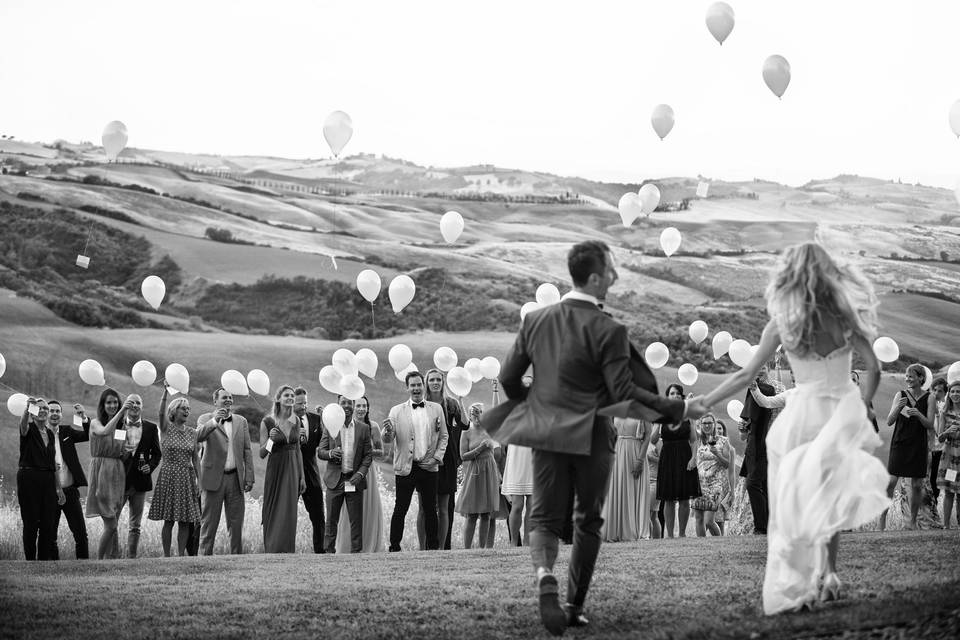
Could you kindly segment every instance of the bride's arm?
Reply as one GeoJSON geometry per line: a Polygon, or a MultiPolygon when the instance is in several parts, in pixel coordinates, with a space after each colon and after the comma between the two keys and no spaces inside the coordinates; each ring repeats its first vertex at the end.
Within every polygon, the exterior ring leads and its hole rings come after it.
{"type": "Polygon", "coordinates": [[[755,384],[751,384],[749,388],[750,393],[754,400],[760,408],[771,409],[783,408],[786,404],[786,398],[783,392],[772,396],[768,396],[762,393],[755,384]]]}
{"type": "Polygon", "coordinates": [[[716,388],[704,396],[703,401],[708,406],[712,406],[746,387],[750,381],[754,379],[762,366],[766,362],[772,357],[780,340],[778,331],[772,318],[764,328],[758,350],[748,364],[739,371],[729,376],[716,388]]]}

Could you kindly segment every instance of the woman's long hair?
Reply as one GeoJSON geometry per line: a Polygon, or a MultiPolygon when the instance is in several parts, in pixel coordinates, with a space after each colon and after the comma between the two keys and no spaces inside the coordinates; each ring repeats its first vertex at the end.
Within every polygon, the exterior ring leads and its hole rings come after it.
{"type": "Polygon", "coordinates": [[[425,396],[429,394],[429,388],[427,385],[427,380],[431,374],[436,373],[440,375],[442,381],[440,390],[441,400],[439,402],[446,412],[446,401],[447,397],[446,390],[446,374],[438,368],[430,368],[424,375],[424,384],[426,388],[425,396]]]}
{"type": "Polygon", "coordinates": [[[366,401],[367,405],[367,410],[364,416],[363,421],[368,427],[372,427],[370,417],[371,408],[369,400],[366,395],[362,395],[362,399],[366,401]]]}
{"type": "Polygon", "coordinates": [[[117,399],[118,407],[118,412],[121,405],[123,404],[118,392],[112,388],[108,387],[102,392],[97,404],[97,417],[101,424],[102,425],[106,425],[112,417],[106,414],[105,405],[106,399],[112,396],[117,399]]]}
{"type": "Polygon", "coordinates": [[[279,427],[282,408],[280,399],[285,390],[295,391],[291,385],[284,384],[279,387],[276,392],[271,415],[279,427]]]}
{"type": "Polygon", "coordinates": [[[876,311],[877,301],[873,286],[853,265],[838,265],[819,244],[808,242],[789,247],[784,251],[779,268],[774,274],[766,290],[768,312],[777,324],[782,342],[787,349],[802,356],[813,351],[818,332],[824,325],[825,316],[837,319],[844,332],[851,331],[871,343],[876,334],[876,311]]]}
{"type": "MultiPolygon", "coordinates": [[[[944,415],[949,412],[956,413],[960,413],[960,406],[952,401],[949,394],[950,389],[954,387],[960,386],[960,380],[956,380],[948,386],[947,393],[944,403],[941,415],[944,415]]],[[[941,429],[945,428],[941,419],[941,429]]]]}

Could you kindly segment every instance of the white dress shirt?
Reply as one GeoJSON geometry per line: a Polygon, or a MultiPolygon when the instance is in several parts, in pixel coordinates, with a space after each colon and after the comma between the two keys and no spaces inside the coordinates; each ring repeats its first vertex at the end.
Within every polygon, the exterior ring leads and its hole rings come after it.
{"type": "Polygon", "coordinates": [[[599,307],[599,300],[595,296],[574,290],[572,290],[561,296],[561,301],[569,299],[584,301],[589,302],[599,307]]]}
{"type": "Polygon", "coordinates": [[[231,471],[236,469],[236,463],[235,454],[232,445],[233,429],[232,414],[228,416],[232,420],[222,422],[221,426],[226,436],[226,442],[227,452],[224,467],[224,471],[231,471]]]}
{"type": "Polygon", "coordinates": [[[343,473],[349,473],[353,471],[355,447],[355,424],[352,419],[350,422],[342,427],[340,434],[342,454],[342,463],[341,465],[343,473]]]}
{"type": "Polygon", "coordinates": [[[412,399],[410,403],[411,408],[414,438],[414,447],[413,458],[415,462],[422,462],[426,456],[429,436],[429,417],[425,407],[419,408],[414,408],[412,399]]]}

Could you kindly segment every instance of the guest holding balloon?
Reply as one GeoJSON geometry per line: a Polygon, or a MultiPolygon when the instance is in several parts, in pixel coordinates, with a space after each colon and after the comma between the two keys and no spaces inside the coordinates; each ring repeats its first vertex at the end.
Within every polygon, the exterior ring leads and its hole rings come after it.
{"type": "Polygon", "coordinates": [[[125,488],[123,505],[129,505],[129,526],[127,552],[129,558],[137,558],[141,525],[147,492],[153,490],[152,472],[158,467],[162,456],[157,425],[142,418],[142,397],[137,394],[130,394],[124,404],[124,418],[117,428],[125,433],[124,447],[125,451],[124,462],[126,473],[125,488]]]}
{"type": "MultiPolygon", "coordinates": [[[[372,460],[366,475],[366,488],[363,492],[362,509],[362,540],[361,553],[377,553],[385,551],[384,536],[385,527],[376,461],[384,459],[384,449],[379,424],[370,420],[370,409],[368,397],[364,396],[355,402],[353,421],[367,425],[370,431],[372,448],[372,460]]],[[[350,553],[351,539],[349,513],[341,512],[336,541],[336,553],[350,553]]]]}
{"type": "Polygon", "coordinates": [[[719,536],[723,533],[715,519],[717,513],[726,508],[732,495],[730,472],[733,460],[732,447],[726,437],[718,435],[716,431],[717,418],[711,414],[706,414],[699,419],[700,442],[695,454],[701,490],[703,495],[695,499],[692,504],[695,515],[697,537],[704,537],[708,531],[715,536],[719,536]]]}
{"type": "Polygon", "coordinates": [[[478,534],[480,548],[487,548],[491,513],[500,510],[500,475],[493,453],[496,443],[483,428],[481,421],[483,410],[483,403],[472,403],[468,411],[470,428],[463,434],[460,445],[461,450],[460,455],[464,463],[464,481],[456,506],[456,511],[467,518],[464,530],[464,549],[471,549],[475,530],[478,534]],[[478,518],[480,522],[479,531],[476,531],[478,518]]]}
{"type": "Polygon", "coordinates": [[[937,482],[939,467],[943,452],[943,444],[939,440],[938,436],[942,431],[941,416],[945,402],[948,387],[947,382],[944,378],[933,379],[930,389],[935,406],[934,413],[934,428],[928,432],[929,436],[929,448],[931,452],[929,470],[933,502],[935,506],[939,498],[940,491],[937,482]]]}
{"type": "Polygon", "coordinates": [[[302,431],[300,422],[293,411],[295,397],[294,388],[289,385],[281,385],[276,392],[272,410],[261,422],[260,448],[260,459],[268,458],[263,490],[262,519],[264,549],[265,553],[295,553],[295,548],[299,496],[305,489],[302,457],[300,452],[301,438],[306,439],[302,431]]]}
{"type": "MultiPolygon", "coordinates": [[[[49,413],[48,423],[55,435],[57,475],[66,500],[58,509],[54,529],[55,535],[58,530],[61,515],[65,515],[70,530],[73,535],[75,546],[75,558],[84,559],[89,558],[88,545],[88,537],[82,505],[80,501],[79,488],[87,486],[87,481],[76,450],[76,443],[89,441],[90,420],[86,418],[83,406],[79,404],[74,405],[74,418],[69,425],[62,425],[62,404],[56,400],[48,401],[49,413]]],[[[59,559],[59,551],[55,541],[54,550],[54,559],[59,559]]]]}
{"type": "Polygon", "coordinates": [[[88,477],[89,484],[85,512],[87,518],[100,516],[103,526],[98,546],[97,559],[118,558],[117,519],[124,500],[126,473],[123,461],[125,454],[125,437],[119,440],[114,437],[117,427],[129,407],[126,402],[121,409],[120,395],[113,389],[109,387],[102,392],[97,405],[97,416],[91,420],[90,433],[90,448],[91,458],[88,477]]]}
{"type": "Polygon", "coordinates": [[[19,425],[20,438],[19,465],[17,476],[17,495],[23,527],[22,541],[26,560],[55,560],[56,531],[55,526],[59,512],[59,505],[64,504],[65,498],[56,470],[56,455],[55,434],[47,426],[49,407],[43,398],[35,399],[31,397],[24,408],[19,425]]]}
{"type": "Polygon", "coordinates": [[[317,452],[321,440],[323,428],[320,414],[308,412],[308,393],[302,386],[294,390],[295,395],[294,412],[301,424],[301,428],[306,434],[306,439],[301,441],[301,454],[306,488],[301,498],[312,525],[312,540],[314,553],[324,553],[324,537],[326,532],[325,517],[325,504],[317,452]]]}
{"type": "Polygon", "coordinates": [[[940,413],[940,420],[941,430],[937,437],[938,441],[943,444],[943,451],[938,471],[937,484],[944,494],[942,521],[942,527],[949,530],[951,513],[955,506],[960,507],[956,502],[956,497],[960,489],[960,380],[956,380],[949,385],[943,407],[940,413]]]}
{"type": "MultiPolygon", "coordinates": [[[[690,511],[689,500],[702,496],[693,451],[696,441],[696,434],[692,428],[689,420],[684,420],[677,424],[660,424],[658,430],[663,443],[657,481],[657,499],[663,501],[664,507],[666,537],[673,538],[675,524],[679,524],[678,537],[685,537],[690,511]]],[[[672,400],[685,400],[683,386],[675,383],[667,387],[665,395],[672,400]]]]}

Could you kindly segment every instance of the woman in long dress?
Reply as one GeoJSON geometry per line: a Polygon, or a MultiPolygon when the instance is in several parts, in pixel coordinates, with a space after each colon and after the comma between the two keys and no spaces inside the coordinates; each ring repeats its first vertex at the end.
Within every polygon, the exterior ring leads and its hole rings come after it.
{"type": "Polygon", "coordinates": [[[645,461],[649,441],[647,424],[639,420],[615,418],[614,423],[617,434],[613,464],[608,480],[607,493],[601,514],[604,522],[600,530],[601,539],[605,542],[621,542],[634,541],[648,534],[648,499],[649,471],[645,461]]]}
{"type": "Polygon", "coordinates": [[[91,421],[89,483],[84,515],[88,518],[100,516],[103,521],[103,527],[98,546],[97,559],[115,558],[114,550],[119,548],[117,536],[118,516],[123,503],[126,475],[123,460],[125,453],[125,441],[115,439],[114,434],[117,424],[125,412],[121,412],[121,400],[119,394],[113,388],[107,388],[101,394],[97,408],[97,416],[91,421]]]}
{"type": "MultiPolygon", "coordinates": [[[[378,470],[375,463],[372,463],[367,478],[367,488],[363,491],[362,506],[362,553],[377,553],[385,551],[384,538],[384,518],[379,487],[378,470]]],[[[384,447],[382,442],[379,424],[369,419],[369,401],[365,395],[355,402],[354,420],[367,424],[370,428],[374,461],[382,461],[384,457],[384,447]]],[[[336,546],[336,553],[350,554],[351,531],[347,509],[343,509],[339,518],[336,546]]]]}
{"type": "Polygon", "coordinates": [[[741,393],[782,342],[793,370],[796,386],[785,392],[785,406],[767,434],[769,514],[767,563],[763,591],[763,608],[767,614],[813,606],[813,602],[838,599],[842,585],[837,575],[838,535],[841,530],[854,528],[878,516],[891,503],[886,494],[887,474],[883,464],[870,452],[882,443],[868,419],[867,406],[879,384],[879,365],[870,343],[875,335],[876,301],[872,286],[854,267],[836,264],[822,247],[812,242],[788,247],[766,291],[770,320],[764,329],[758,349],[747,366],[729,377],[703,399],[710,406],[735,393],[741,393]],[[850,378],[852,351],[856,351],[866,368],[862,393],[850,378]]]}
{"type": "Polygon", "coordinates": [[[300,447],[301,441],[307,441],[299,419],[293,412],[294,388],[284,384],[277,390],[271,414],[264,417],[261,423],[260,458],[269,457],[265,474],[262,510],[262,520],[264,547],[265,553],[295,553],[299,495],[306,489],[300,447]]]}

